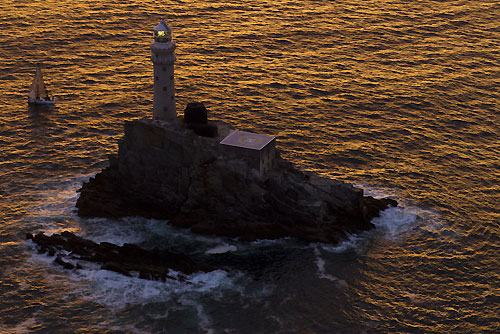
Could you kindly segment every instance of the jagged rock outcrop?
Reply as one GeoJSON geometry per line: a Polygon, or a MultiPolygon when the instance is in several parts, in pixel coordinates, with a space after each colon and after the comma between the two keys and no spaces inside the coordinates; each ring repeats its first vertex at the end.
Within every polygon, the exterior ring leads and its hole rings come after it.
{"type": "Polygon", "coordinates": [[[25,238],[32,240],[38,247],[39,253],[46,253],[50,256],[56,256],[54,262],[66,269],[82,269],[82,261],[97,263],[101,265],[101,269],[113,271],[130,277],[133,272],[137,273],[139,278],[154,280],[162,280],[178,278],[182,280],[183,276],[174,277],[169,275],[169,271],[172,270],[186,274],[202,271],[207,272],[216,270],[211,266],[194,262],[186,256],[165,251],[158,251],[152,252],[131,244],[120,246],[106,242],[96,243],[78,236],[68,231],[48,236],[42,233],[34,235],[28,233],[25,238]]]}
{"type": "Polygon", "coordinates": [[[110,157],[110,165],[82,186],[77,204],[78,214],[82,216],[117,217],[138,216],[168,219],[170,224],[189,228],[198,233],[237,237],[243,240],[268,239],[290,236],[304,240],[332,243],[338,242],[345,234],[373,228],[370,220],[389,205],[397,205],[396,201],[389,199],[379,200],[363,196],[363,190],[346,183],[299,171],[277,155],[274,167],[262,175],[242,158],[229,154],[219,143],[231,130],[227,125],[217,122],[217,137],[203,137],[184,127],[181,118],[173,122],[163,122],[143,119],[125,122],[125,136],[120,140],[118,157],[110,157]]]}

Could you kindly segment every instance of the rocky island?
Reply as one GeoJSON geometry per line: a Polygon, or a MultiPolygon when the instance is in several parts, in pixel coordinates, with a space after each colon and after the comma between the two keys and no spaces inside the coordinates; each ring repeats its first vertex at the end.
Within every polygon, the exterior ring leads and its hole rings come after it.
{"type": "MultiPolygon", "coordinates": [[[[125,135],[119,142],[119,155],[110,157],[109,166],[82,185],[77,205],[79,216],[117,217],[134,216],[168,219],[170,224],[182,227],[189,227],[193,232],[241,238],[241,240],[270,239],[289,236],[309,241],[336,243],[347,234],[372,228],[370,221],[389,205],[397,205],[396,201],[389,199],[381,200],[363,196],[363,190],[346,183],[303,172],[293,167],[291,163],[281,158],[272,137],[233,130],[226,124],[219,122],[190,124],[182,116],[172,121],[144,119],[125,122],[125,135]],[[252,145],[260,139],[269,141],[267,154],[255,149],[223,144],[225,138],[232,136],[237,144],[246,140],[252,145]],[[211,136],[200,135],[196,129],[210,129],[211,136]]],[[[192,110],[206,115],[203,105],[191,104],[185,114],[192,110]]]]}
{"type": "Polygon", "coordinates": [[[308,241],[336,243],[348,234],[372,228],[371,220],[390,205],[398,205],[393,199],[376,199],[364,196],[362,190],[349,184],[298,170],[289,162],[280,157],[275,137],[233,129],[223,122],[208,121],[207,110],[202,103],[190,103],[181,117],[176,112],[173,69],[175,45],[171,37],[171,30],[163,20],[154,30],[155,40],[151,47],[154,67],[154,94],[153,117],[125,122],[123,138],[119,142],[119,154],[109,157],[109,166],[82,185],[77,203],[78,215],[83,216],[112,217],[137,216],[165,219],[175,226],[190,228],[193,232],[239,238],[245,241],[280,238],[289,236],[308,241]]]}

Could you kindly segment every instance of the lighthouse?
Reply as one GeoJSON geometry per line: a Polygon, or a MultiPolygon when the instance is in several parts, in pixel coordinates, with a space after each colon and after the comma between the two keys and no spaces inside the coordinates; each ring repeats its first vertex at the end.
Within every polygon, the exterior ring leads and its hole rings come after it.
{"type": "Polygon", "coordinates": [[[172,34],[171,29],[162,18],[160,22],[154,29],[154,41],[151,47],[151,57],[154,68],[154,92],[153,115],[153,119],[157,120],[170,121],[176,119],[177,115],[176,110],[174,80],[174,63],[176,59],[174,51],[176,46],[172,39],[172,34]]]}

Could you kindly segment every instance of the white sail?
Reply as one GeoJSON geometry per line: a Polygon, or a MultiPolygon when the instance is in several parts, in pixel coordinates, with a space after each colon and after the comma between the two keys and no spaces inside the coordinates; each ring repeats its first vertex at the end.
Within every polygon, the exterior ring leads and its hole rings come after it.
{"type": "Polygon", "coordinates": [[[37,66],[36,73],[36,74],[33,82],[31,91],[28,94],[28,98],[32,100],[35,100],[37,97],[37,91],[39,71],[39,69],[37,66]]]}
{"type": "Polygon", "coordinates": [[[38,74],[37,76],[38,80],[37,88],[38,88],[37,94],[37,98],[42,98],[47,100],[50,99],[47,92],[43,79],[42,72],[40,68],[37,68],[38,74]]]}
{"type": "Polygon", "coordinates": [[[43,78],[42,72],[39,66],[37,65],[36,73],[34,81],[31,90],[28,94],[28,103],[37,104],[55,104],[55,98],[51,99],[46,88],[44,83],[43,78]]]}

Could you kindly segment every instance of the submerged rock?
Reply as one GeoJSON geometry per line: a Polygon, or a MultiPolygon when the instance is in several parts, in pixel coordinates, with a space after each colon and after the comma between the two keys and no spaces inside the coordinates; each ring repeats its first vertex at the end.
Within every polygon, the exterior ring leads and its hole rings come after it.
{"type": "Polygon", "coordinates": [[[25,238],[32,240],[38,247],[40,253],[47,253],[52,256],[57,255],[54,262],[66,269],[82,269],[82,264],[78,262],[74,264],[75,261],[86,261],[100,264],[102,269],[116,272],[127,276],[131,276],[133,272],[137,272],[140,278],[155,280],[164,280],[174,277],[167,275],[171,269],[185,274],[189,274],[200,271],[207,272],[215,270],[213,267],[205,264],[196,263],[186,256],[165,251],[158,251],[152,252],[141,248],[132,244],[126,244],[120,246],[106,242],[96,243],[90,240],[77,236],[70,232],[65,231],[60,234],[54,234],[50,236],[40,233],[33,235],[28,233],[25,238]]]}
{"type": "Polygon", "coordinates": [[[289,236],[308,241],[335,243],[341,240],[346,234],[374,228],[370,221],[390,205],[396,206],[397,202],[391,199],[380,200],[363,196],[363,190],[343,182],[321,177],[312,173],[302,172],[280,157],[277,150],[271,165],[264,173],[247,161],[256,158],[250,154],[239,156],[226,149],[220,143],[231,131],[230,127],[220,122],[211,122],[216,127],[215,137],[197,135],[180,118],[172,122],[164,122],[144,119],[125,122],[125,135],[119,142],[118,156],[110,156],[110,166],[83,184],[77,204],[78,214],[84,216],[112,217],[139,216],[150,218],[168,219],[170,224],[190,228],[193,232],[240,238],[241,240],[272,239],[289,236]]]}

